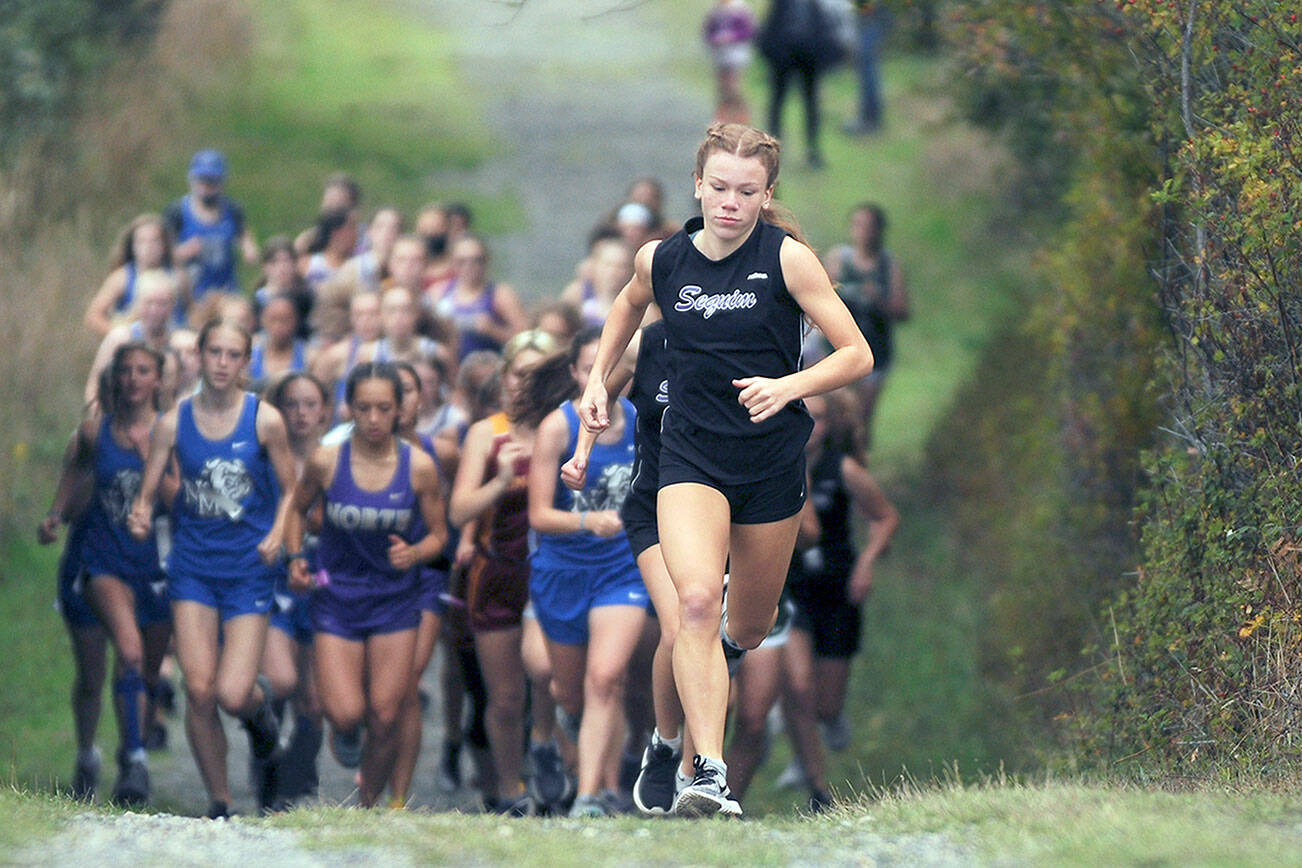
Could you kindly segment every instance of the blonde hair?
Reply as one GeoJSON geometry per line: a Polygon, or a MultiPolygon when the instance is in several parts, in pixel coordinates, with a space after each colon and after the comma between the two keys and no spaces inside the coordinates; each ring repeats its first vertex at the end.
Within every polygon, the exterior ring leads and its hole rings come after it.
{"type": "Polygon", "coordinates": [[[533,350],[546,354],[551,354],[558,349],[557,341],[550,333],[534,328],[517,333],[505,344],[502,350],[503,369],[508,368],[519,354],[526,350],[533,350]]]}

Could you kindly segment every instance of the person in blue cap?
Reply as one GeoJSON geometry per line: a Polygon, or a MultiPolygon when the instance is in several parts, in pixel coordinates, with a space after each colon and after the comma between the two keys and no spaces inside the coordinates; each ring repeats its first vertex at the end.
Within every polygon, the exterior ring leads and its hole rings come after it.
{"type": "Polygon", "coordinates": [[[235,258],[237,242],[246,262],[251,265],[259,262],[259,248],[253,235],[245,223],[243,211],[239,204],[224,194],[227,166],[223,154],[216,150],[200,150],[192,157],[188,174],[190,192],[173,203],[165,212],[165,220],[177,242],[174,252],[174,259],[189,270],[193,299],[197,301],[210,291],[239,292],[235,258]]]}

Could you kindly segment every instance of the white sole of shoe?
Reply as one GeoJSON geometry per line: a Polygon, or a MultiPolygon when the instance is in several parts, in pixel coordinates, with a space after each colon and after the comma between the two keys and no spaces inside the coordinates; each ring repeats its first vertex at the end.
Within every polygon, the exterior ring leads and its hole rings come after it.
{"type": "Polygon", "coordinates": [[[701,818],[715,816],[739,818],[742,813],[740,806],[735,800],[718,798],[709,794],[689,787],[680,792],[675,801],[672,811],[675,815],[688,818],[701,818]]]}

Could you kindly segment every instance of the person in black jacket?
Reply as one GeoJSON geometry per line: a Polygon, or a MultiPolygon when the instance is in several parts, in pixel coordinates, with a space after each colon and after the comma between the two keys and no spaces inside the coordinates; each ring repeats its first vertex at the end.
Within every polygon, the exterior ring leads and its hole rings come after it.
{"type": "Polygon", "coordinates": [[[844,49],[834,33],[832,23],[817,0],[774,0],[759,35],[758,44],[771,69],[771,91],[769,133],[781,139],[781,115],[789,80],[794,75],[799,77],[805,108],[806,157],[811,168],[822,168],[823,159],[819,143],[820,120],[818,88],[819,77],[844,59],[844,49]]]}

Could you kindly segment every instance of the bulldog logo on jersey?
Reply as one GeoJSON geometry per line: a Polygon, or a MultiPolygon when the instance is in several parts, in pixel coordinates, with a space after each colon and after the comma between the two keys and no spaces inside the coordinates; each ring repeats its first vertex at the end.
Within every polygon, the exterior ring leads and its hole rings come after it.
{"type": "Polygon", "coordinates": [[[141,472],[135,469],[123,468],[118,470],[108,484],[101,489],[100,496],[101,507],[112,524],[124,526],[132,505],[139,493],[142,476],[141,472]]]}
{"type": "Polygon", "coordinates": [[[237,522],[242,516],[244,509],[242,501],[253,491],[253,480],[245,464],[239,459],[230,460],[213,456],[207,460],[198,478],[184,481],[184,493],[186,506],[198,516],[204,518],[224,517],[237,522]]]}
{"type": "Polygon", "coordinates": [[[605,465],[601,475],[590,487],[582,491],[574,493],[572,511],[591,511],[618,510],[626,498],[632,483],[633,473],[632,464],[619,464],[605,465]]]}

